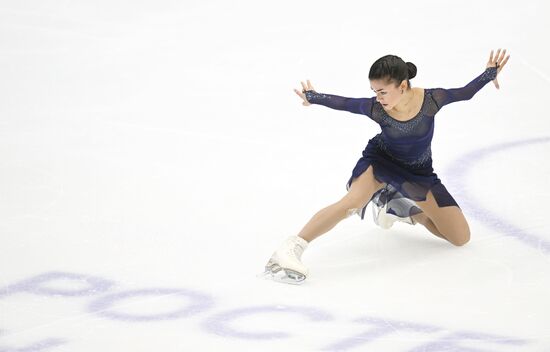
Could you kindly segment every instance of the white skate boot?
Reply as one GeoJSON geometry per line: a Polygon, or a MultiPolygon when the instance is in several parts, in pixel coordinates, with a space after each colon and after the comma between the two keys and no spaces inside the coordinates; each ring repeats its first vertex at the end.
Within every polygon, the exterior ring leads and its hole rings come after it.
{"type": "Polygon", "coordinates": [[[299,236],[289,236],[273,254],[266,265],[264,273],[259,276],[272,279],[276,281],[292,284],[301,284],[306,278],[308,274],[308,269],[302,264],[300,260],[304,250],[307,248],[308,242],[299,236]]]}

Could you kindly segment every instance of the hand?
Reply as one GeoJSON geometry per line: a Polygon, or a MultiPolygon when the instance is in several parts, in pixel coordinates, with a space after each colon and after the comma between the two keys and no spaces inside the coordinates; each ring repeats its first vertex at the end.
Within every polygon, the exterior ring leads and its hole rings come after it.
{"type": "Polygon", "coordinates": [[[307,86],[303,83],[305,82],[301,82],[303,89],[302,91],[297,91],[299,90],[295,89],[294,90],[298,96],[299,96],[304,100],[302,103],[302,105],[307,106],[311,105],[311,103],[309,103],[305,95],[305,91],[311,90],[315,90],[314,89],[309,80],[307,80],[307,86]]]}
{"type": "MultiPolygon", "coordinates": [[[[491,50],[490,57],[488,62],[486,68],[491,67],[497,67],[497,76],[507,62],[510,56],[509,54],[505,59],[504,57],[506,52],[506,48],[501,54],[501,49],[499,48],[494,59],[493,58],[493,50],[491,50]]],[[[496,76],[492,83],[494,83],[496,88],[499,89],[499,85],[496,76]]]]}

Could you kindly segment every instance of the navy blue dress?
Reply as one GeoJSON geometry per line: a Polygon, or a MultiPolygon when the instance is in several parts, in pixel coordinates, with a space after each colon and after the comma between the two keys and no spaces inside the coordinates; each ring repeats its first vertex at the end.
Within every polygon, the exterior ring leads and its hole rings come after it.
{"type": "MultiPolygon", "coordinates": [[[[497,76],[497,67],[490,67],[464,87],[447,89],[443,88],[425,88],[423,101],[419,114],[406,121],[399,121],[389,115],[375,97],[367,98],[350,98],[329,94],[321,93],[311,90],[305,92],[306,99],[312,104],[324,105],[330,108],[368,116],[381,127],[381,132],[369,140],[346,185],[348,192],[354,178],[358,177],[372,164],[374,176],[380,183],[385,183],[385,187],[374,194],[370,201],[375,201],[378,206],[387,205],[387,212],[404,218],[422,212],[413,201],[425,201],[430,189],[439,207],[455,206],[460,207],[447,190],[432,168],[431,146],[434,130],[434,116],[444,106],[453,102],[471,99],[480,89],[497,76]]],[[[363,220],[367,202],[364,206],[360,215],[363,220]]]]}

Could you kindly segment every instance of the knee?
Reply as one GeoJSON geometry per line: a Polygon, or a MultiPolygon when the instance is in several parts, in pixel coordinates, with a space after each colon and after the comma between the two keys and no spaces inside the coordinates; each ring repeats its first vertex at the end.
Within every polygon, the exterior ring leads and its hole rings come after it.
{"type": "Polygon", "coordinates": [[[452,238],[452,240],[449,240],[453,245],[458,246],[462,246],[469,242],[470,240],[470,231],[468,230],[463,232],[455,234],[452,236],[446,237],[448,238],[452,238]]]}

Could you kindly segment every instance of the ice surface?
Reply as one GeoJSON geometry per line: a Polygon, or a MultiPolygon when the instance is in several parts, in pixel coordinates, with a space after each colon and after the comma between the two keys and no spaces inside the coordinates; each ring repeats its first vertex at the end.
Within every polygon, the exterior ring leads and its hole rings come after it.
{"type": "Polygon", "coordinates": [[[0,289],[0,352],[9,351],[415,351],[550,351],[550,228],[548,224],[550,125],[546,104],[550,89],[550,69],[546,63],[549,5],[541,0],[503,5],[497,1],[448,3],[434,1],[352,2],[97,1],[74,2],[44,1],[3,1],[0,5],[0,289]],[[368,79],[369,66],[379,57],[393,53],[419,67],[412,87],[462,87],[484,69],[491,49],[507,48],[511,58],[499,76],[500,91],[491,82],[471,100],[450,105],[438,114],[432,147],[435,170],[463,209],[472,230],[471,242],[461,248],[453,246],[418,226],[396,223],[389,232],[376,227],[371,219],[348,218],[310,244],[302,257],[311,274],[303,285],[287,285],[256,278],[280,241],[299,230],[319,210],[340,199],[346,192],[345,184],[368,139],[379,131],[369,118],[316,106],[304,107],[292,89],[301,89],[300,81],[310,80],[318,91],[353,97],[372,97],[368,79]]]}

